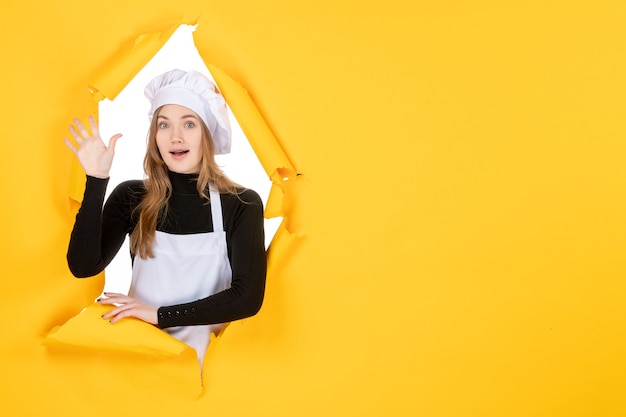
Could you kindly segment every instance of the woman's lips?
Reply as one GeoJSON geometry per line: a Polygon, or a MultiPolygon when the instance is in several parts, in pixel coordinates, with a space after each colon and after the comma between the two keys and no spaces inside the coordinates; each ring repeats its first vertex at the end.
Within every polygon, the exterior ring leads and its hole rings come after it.
{"type": "Polygon", "coordinates": [[[181,159],[190,151],[188,150],[174,150],[176,151],[171,151],[169,152],[175,160],[176,159],[181,159]]]}

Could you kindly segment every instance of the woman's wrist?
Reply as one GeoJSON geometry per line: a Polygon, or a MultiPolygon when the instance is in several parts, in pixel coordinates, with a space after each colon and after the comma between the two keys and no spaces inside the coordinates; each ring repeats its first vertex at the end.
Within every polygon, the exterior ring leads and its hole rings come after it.
{"type": "Polygon", "coordinates": [[[86,172],[86,175],[92,177],[100,179],[107,179],[110,177],[109,172],[86,172]]]}

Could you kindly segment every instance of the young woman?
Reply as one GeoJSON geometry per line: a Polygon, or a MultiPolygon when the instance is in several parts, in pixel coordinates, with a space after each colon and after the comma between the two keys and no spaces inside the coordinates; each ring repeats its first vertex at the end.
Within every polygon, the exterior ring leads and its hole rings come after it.
{"type": "Polygon", "coordinates": [[[128,181],[118,185],[102,207],[116,143],[122,134],[113,135],[107,147],[100,137],[97,125],[91,116],[89,120],[91,134],[78,120],[69,128],[75,144],[66,138],[65,143],[76,155],[87,176],[84,198],[71,235],[67,257],[70,269],[76,277],[89,277],[100,273],[114,257],[128,233],[133,264],[130,294],[107,293],[97,302],[116,306],[102,317],[114,323],[125,317],[133,317],[155,325],[196,349],[201,364],[212,332],[216,333],[229,322],[256,314],[261,307],[265,286],[266,262],[261,199],[254,191],[242,188],[227,178],[214,161],[214,155],[230,152],[230,129],[224,98],[210,80],[194,71],[173,70],[155,78],[144,91],[151,104],[147,151],[144,161],[146,179],[128,181]]]}

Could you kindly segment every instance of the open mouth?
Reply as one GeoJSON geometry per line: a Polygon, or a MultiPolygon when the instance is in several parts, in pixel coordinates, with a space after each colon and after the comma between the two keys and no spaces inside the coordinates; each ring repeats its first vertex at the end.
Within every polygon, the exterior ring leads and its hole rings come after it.
{"type": "Polygon", "coordinates": [[[177,150],[168,152],[174,156],[180,156],[185,154],[189,152],[189,150],[177,150]]]}

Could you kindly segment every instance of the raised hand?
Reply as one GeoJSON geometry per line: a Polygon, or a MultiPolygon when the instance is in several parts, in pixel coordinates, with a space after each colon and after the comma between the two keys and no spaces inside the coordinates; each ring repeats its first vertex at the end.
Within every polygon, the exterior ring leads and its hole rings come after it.
{"type": "Polygon", "coordinates": [[[76,143],[77,147],[68,139],[64,137],[64,142],[72,152],[76,155],[79,162],[87,175],[99,178],[108,178],[114,155],[115,146],[117,141],[123,134],[118,134],[114,135],[110,138],[108,146],[105,145],[100,136],[99,130],[94,118],[90,115],[88,118],[91,130],[91,135],[79,119],[74,119],[74,124],[69,127],[70,132],[76,143]]]}

